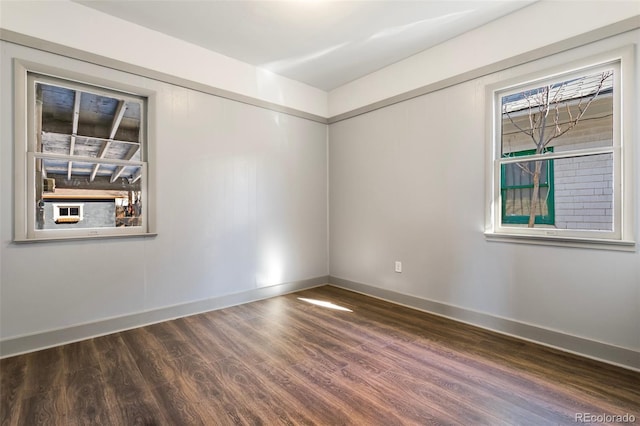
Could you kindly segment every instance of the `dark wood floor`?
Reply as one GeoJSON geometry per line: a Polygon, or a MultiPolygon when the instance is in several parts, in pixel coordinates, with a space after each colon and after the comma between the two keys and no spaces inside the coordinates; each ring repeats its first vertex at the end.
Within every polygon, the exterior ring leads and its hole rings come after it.
{"type": "Polygon", "coordinates": [[[411,425],[415,424],[514,425],[576,424],[576,413],[631,415],[640,423],[640,374],[517,340],[343,290],[328,286],[172,321],[2,360],[0,364],[1,380],[1,425],[216,425],[239,424],[255,425],[300,424],[337,425],[411,425]],[[332,302],[353,312],[335,310],[301,301],[300,297],[332,302]]]}

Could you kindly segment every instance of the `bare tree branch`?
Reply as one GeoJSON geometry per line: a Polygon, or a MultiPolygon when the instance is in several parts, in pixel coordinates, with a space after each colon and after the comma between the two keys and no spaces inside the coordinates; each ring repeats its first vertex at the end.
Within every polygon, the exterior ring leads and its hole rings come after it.
{"type": "MultiPolygon", "coordinates": [[[[555,132],[542,146],[547,146],[551,141],[560,137],[575,127],[587,111],[589,107],[596,98],[599,95],[606,80],[614,74],[611,72],[604,72],[602,75],[594,93],[590,97],[587,103],[582,108],[582,103],[584,99],[581,98],[577,106],[578,110],[578,115],[574,118],[570,111],[569,102],[566,103],[570,119],[568,126],[565,130],[555,132]]],[[[559,129],[558,123],[556,123],[556,128],[559,129]]]]}

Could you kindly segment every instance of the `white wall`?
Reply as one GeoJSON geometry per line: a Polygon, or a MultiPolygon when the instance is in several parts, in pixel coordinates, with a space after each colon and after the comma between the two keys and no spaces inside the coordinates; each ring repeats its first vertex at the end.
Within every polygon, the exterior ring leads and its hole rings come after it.
{"type": "Polygon", "coordinates": [[[1,119],[0,126],[0,339],[5,340],[212,298],[327,276],[327,129],[326,125],[47,53],[2,41],[0,64],[1,119]],[[157,189],[155,200],[158,236],[154,238],[136,238],[18,244],[12,242],[13,214],[13,130],[12,77],[13,57],[151,90],[157,93],[150,142],[153,151],[151,166],[157,189]]]}
{"type": "MultiPolygon", "coordinates": [[[[634,351],[640,355],[640,251],[628,252],[529,245],[486,241],[483,234],[485,219],[485,86],[524,72],[530,72],[640,41],[640,30],[619,36],[532,63],[486,76],[330,125],[330,270],[333,277],[480,313],[634,351]],[[395,260],[403,261],[403,273],[394,273],[395,260]]],[[[635,138],[633,155],[635,167],[640,166],[640,149],[635,138]]],[[[640,205],[636,198],[635,222],[640,224],[640,205]]],[[[638,91],[628,91],[622,95],[638,98],[638,91]]],[[[640,188],[637,172],[635,187],[640,188]]],[[[633,363],[640,366],[639,355],[633,363]]]]}
{"type": "Polygon", "coordinates": [[[111,16],[67,0],[31,1],[9,1],[0,1],[0,27],[9,30],[128,63],[250,97],[321,116],[327,117],[327,93],[315,88],[197,46],[111,16]]]}
{"type": "Polygon", "coordinates": [[[335,89],[329,93],[329,116],[332,117],[442,80],[508,59],[640,14],[640,2],[636,0],[559,1],[555,0],[541,0],[533,4],[481,27],[335,89]]]}

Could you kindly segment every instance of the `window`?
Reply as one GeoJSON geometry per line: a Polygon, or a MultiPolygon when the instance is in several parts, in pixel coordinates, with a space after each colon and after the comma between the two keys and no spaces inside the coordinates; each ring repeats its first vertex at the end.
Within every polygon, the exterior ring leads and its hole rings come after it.
{"type": "Polygon", "coordinates": [[[53,214],[53,220],[56,224],[67,223],[77,223],[83,220],[83,204],[52,204],[53,214]]]}
{"type": "Polygon", "coordinates": [[[54,73],[34,70],[42,67],[18,64],[16,68],[16,175],[25,177],[16,181],[16,216],[15,237],[16,241],[67,238],[149,234],[146,130],[148,97],[133,93],[127,88],[123,91],[118,84],[96,85],[73,73],[58,70],[54,73]],[[22,107],[26,115],[19,114],[22,107]]]}
{"type": "Polygon", "coordinates": [[[492,86],[488,92],[491,125],[488,144],[492,163],[488,177],[487,237],[509,237],[513,239],[585,244],[595,242],[616,245],[633,245],[631,156],[625,154],[632,140],[630,130],[622,127],[631,117],[631,104],[623,92],[631,89],[630,52],[622,49],[614,58],[589,61],[576,65],[492,86]]]}

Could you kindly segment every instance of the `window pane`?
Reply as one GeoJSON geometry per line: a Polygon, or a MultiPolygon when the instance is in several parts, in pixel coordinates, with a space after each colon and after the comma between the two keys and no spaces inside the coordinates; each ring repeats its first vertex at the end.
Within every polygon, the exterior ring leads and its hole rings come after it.
{"type": "Polygon", "coordinates": [[[612,231],[614,227],[613,199],[613,153],[580,156],[550,160],[527,161],[503,164],[501,168],[502,220],[502,224],[528,224],[532,206],[535,205],[535,224],[546,224],[558,229],[612,231]],[[540,180],[537,197],[535,196],[533,179],[536,168],[536,163],[540,163],[540,180]]]}
{"type": "Polygon", "coordinates": [[[553,208],[553,172],[554,160],[534,160],[503,164],[501,168],[502,218],[502,224],[529,224],[532,213],[534,218],[534,224],[554,225],[553,208]],[[535,185],[536,178],[539,183],[535,185]],[[536,207],[533,211],[532,206],[536,207]]]}
{"type": "Polygon", "coordinates": [[[142,206],[142,174],[140,165],[123,166],[109,163],[94,163],[45,158],[41,160],[49,182],[48,191],[43,184],[40,191],[36,193],[37,198],[36,209],[36,229],[97,228],[107,228],[141,226],[144,212],[142,206]],[[54,204],[67,204],[59,208],[59,216],[81,217],[77,222],[55,221],[54,204]],[[68,169],[72,170],[69,178],[68,169]],[[79,204],[83,206],[81,212],[79,204]]]}
{"type": "Polygon", "coordinates": [[[112,95],[95,93],[82,87],[73,88],[63,87],[36,81],[36,96],[41,102],[41,116],[42,148],[36,146],[36,151],[45,152],[56,152],[68,155],[80,155],[111,158],[123,158],[114,156],[110,157],[102,151],[111,148],[115,155],[118,150],[110,146],[111,142],[136,144],[140,142],[142,107],[142,99],[133,96],[109,91],[112,95]],[[72,135],[75,141],[71,142],[72,135]]]}
{"type": "Polygon", "coordinates": [[[613,154],[594,155],[559,159],[554,160],[555,182],[554,190],[555,194],[556,227],[560,229],[612,231],[614,227],[613,200],[613,154]]]}
{"type": "Polygon", "coordinates": [[[555,152],[563,152],[581,149],[613,146],[613,70],[605,70],[568,79],[551,81],[547,84],[501,97],[502,112],[501,145],[502,156],[525,150],[533,150],[539,153],[553,147],[555,152]]]}

